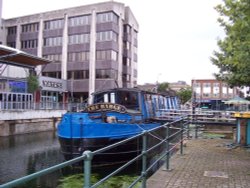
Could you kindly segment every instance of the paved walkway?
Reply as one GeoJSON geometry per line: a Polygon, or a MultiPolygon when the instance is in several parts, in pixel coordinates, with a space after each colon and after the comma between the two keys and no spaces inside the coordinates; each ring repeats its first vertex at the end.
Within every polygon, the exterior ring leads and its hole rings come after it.
{"type": "Polygon", "coordinates": [[[184,155],[176,154],[170,159],[170,167],[171,171],[164,171],[164,165],[151,177],[147,180],[147,187],[150,188],[250,188],[250,152],[246,148],[238,147],[233,149],[229,149],[228,144],[233,142],[231,140],[219,139],[191,139],[193,140],[188,140],[187,145],[184,149],[184,155]]]}

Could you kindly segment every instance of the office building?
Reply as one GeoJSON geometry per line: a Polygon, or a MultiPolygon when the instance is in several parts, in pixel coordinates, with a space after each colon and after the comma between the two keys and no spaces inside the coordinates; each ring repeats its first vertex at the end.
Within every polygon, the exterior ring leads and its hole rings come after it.
{"type": "Polygon", "coordinates": [[[36,70],[38,75],[62,79],[67,81],[67,87],[69,98],[74,99],[78,102],[82,102],[89,97],[91,93],[99,90],[117,87],[133,87],[137,85],[137,43],[138,25],[137,21],[129,7],[117,2],[109,1],[107,2],[99,3],[41,13],[9,19],[3,19],[2,25],[4,29],[3,36],[3,44],[26,52],[41,57],[47,58],[53,62],[45,66],[38,67],[36,70]]]}

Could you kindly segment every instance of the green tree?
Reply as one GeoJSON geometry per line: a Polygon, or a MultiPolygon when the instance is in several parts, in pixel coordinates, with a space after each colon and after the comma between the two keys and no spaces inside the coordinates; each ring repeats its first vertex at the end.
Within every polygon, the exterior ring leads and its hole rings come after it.
{"type": "Polygon", "coordinates": [[[39,82],[36,76],[31,74],[30,74],[28,78],[27,77],[28,87],[28,91],[29,93],[33,93],[35,91],[39,88],[39,82]]]}
{"type": "Polygon", "coordinates": [[[213,55],[211,58],[212,63],[219,68],[219,73],[215,74],[216,78],[225,82],[229,84],[229,86],[250,86],[250,23],[250,0],[223,0],[223,4],[218,5],[215,8],[220,14],[218,21],[225,31],[226,35],[224,39],[218,40],[217,44],[219,48],[219,51],[214,51],[213,55]]]}
{"type": "Polygon", "coordinates": [[[162,82],[164,83],[160,83],[157,87],[157,91],[160,92],[165,92],[170,89],[169,84],[168,82],[162,82]]]}
{"type": "Polygon", "coordinates": [[[181,89],[178,91],[177,90],[177,95],[179,98],[181,102],[181,104],[185,104],[188,100],[190,100],[192,96],[192,92],[191,88],[184,88],[186,89],[183,88],[181,89]]]}

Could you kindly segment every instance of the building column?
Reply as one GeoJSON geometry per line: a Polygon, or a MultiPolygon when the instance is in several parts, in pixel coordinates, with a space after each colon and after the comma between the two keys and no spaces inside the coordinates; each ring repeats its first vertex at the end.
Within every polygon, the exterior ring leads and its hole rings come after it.
{"type": "Polygon", "coordinates": [[[62,53],[61,70],[61,79],[67,80],[67,68],[68,52],[68,16],[66,13],[64,16],[64,24],[63,33],[62,46],[63,44],[62,49],[62,53]]]}
{"type": "Polygon", "coordinates": [[[92,93],[95,92],[95,87],[96,69],[96,11],[94,10],[92,10],[91,21],[90,42],[90,46],[89,59],[89,88],[88,99],[88,103],[91,104],[92,102],[92,93]]]}
{"type": "Polygon", "coordinates": [[[122,77],[123,75],[123,61],[122,63],[123,59],[122,60],[123,56],[123,28],[122,15],[120,15],[119,20],[119,24],[118,22],[119,26],[118,45],[119,45],[118,48],[119,49],[118,54],[118,68],[116,77],[117,81],[118,87],[123,87],[122,77]]]}
{"type": "MultiPolygon", "coordinates": [[[[41,16],[39,23],[38,39],[37,54],[38,57],[42,57],[42,53],[43,41],[43,29],[44,25],[43,24],[43,20],[41,16]]],[[[37,75],[41,75],[42,73],[42,67],[43,66],[39,65],[35,68],[36,72],[37,75]]]]}
{"type": "Polygon", "coordinates": [[[134,58],[134,26],[132,26],[131,29],[131,75],[130,84],[133,89],[134,85],[134,79],[135,81],[134,76],[135,65],[134,58]]]}
{"type": "Polygon", "coordinates": [[[20,39],[21,31],[21,26],[19,22],[20,21],[17,21],[17,25],[16,38],[16,49],[19,49],[20,51],[21,47],[21,43],[20,39]]]}

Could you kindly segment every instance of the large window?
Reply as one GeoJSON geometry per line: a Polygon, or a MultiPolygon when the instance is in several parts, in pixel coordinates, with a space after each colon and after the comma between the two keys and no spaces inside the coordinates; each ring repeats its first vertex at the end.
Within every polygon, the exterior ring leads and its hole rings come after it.
{"type": "Polygon", "coordinates": [[[21,48],[24,49],[33,48],[37,48],[38,44],[38,40],[36,39],[32,40],[25,40],[21,41],[21,48]]]}
{"type": "Polygon", "coordinates": [[[62,19],[57,19],[59,20],[55,20],[45,21],[44,24],[44,30],[51,30],[58,29],[62,29],[64,24],[64,20],[62,19]]]}
{"type": "Polygon", "coordinates": [[[10,35],[16,34],[17,30],[17,27],[15,26],[11,27],[8,27],[7,30],[7,34],[10,35]]]}
{"type": "Polygon", "coordinates": [[[61,72],[43,72],[42,75],[45,76],[50,77],[57,78],[61,79],[61,72]]]}
{"type": "Polygon", "coordinates": [[[85,15],[81,16],[73,17],[69,18],[69,25],[70,27],[84,25],[89,25],[90,23],[91,16],[89,15],[85,15]]]}
{"type": "Polygon", "coordinates": [[[117,24],[118,22],[118,16],[113,12],[106,12],[104,13],[98,13],[97,16],[97,23],[113,22],[117,24]]]}
{"type": "Polygon", "coordinates": [[[28,24],[22,25],[22,33],[31,32],[37,32],[39,29],[39,23],[31,23],[33,24],[28,24]]]}
{"type": "Polygon", "coordinates": [[[43,57],[50,60],[54,62],[60,63],[62,60],[62,55],[60,54],[50,54],[48,55],[43,55],[43,57]]]}
{"type": "Polygon", "coordinates": [[[80,34],[76,35],[70,35],[69,38],[69,42],[70,46],[72,44],[76,44],[89,43],[90,41],[90,34],[80,34]]]}
{"type": "Polygon", "coordinates": [[[103,79],[110,78],[115,78],[116,72],[115,70],[105,69],[97,69],[96,72],[96,78],[99,79],[97,78],[101,79],[105,78],[103,79]]]}
{"type": "Polygon", "coordinates": [[[89,77],[89,70],[77,70],[73,71],[68,71],[67,74],[67,79],[72,79],[76,80],[83,79],[88,79],[89,77]]]}
{"type": "Polygon", "coordinates": [[[68,53],[68,61],[73,62],[77,62],[88,61],[89,59],[89,52],[71,52],[73,53],[68,53]]]}
{"type": "Polygon", "coordinates": [[[51,38],[44,38],[44,46],[48,46],[46,47],[53,46],[61,46],[62,44],[62,37],[53,37],[51,38]]]}
{"type": "Polygon", "coordinates": [[[112,50],[105,50],[101,51],[96,51],[96,60],[112,60],[117,61],[117,56],[118,58],[117,52],[116,52],[112,50]]]}
{"type": "Polygon", "coordinates": [[[96,41],[97,39],[97,42],[106,41],[115,41],[115,43],[118,39],[118,37],[117,33],[116,33],[112,31],[105,31],[103,32],[98,32],[96,36],[97,37],[96,41]]]}

